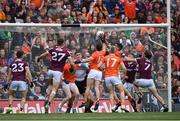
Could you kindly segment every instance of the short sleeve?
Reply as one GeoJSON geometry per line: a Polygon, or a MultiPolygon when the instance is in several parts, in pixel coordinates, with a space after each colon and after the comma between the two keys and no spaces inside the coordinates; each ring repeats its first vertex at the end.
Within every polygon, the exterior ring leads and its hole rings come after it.
{"type": "Polygon", "coordinates": [[[139,65],[141,59],[139,58],[136,59],[136,60],[139,65]]]}
{"type": "Polygon", "coordinates": [[[91,56],[92,59],[94,60],[96,57],[97,56],[96,53],[93,53],[91,56]]]}
{"type": "Polygon", "coordinates": [[[24,67],[28,67],[28,63],[26,62],[24,62],[24,67]]]}
{"type": "Polygon", "coordinates": [[[68,70],[68,66],[67,63],[64,67],[64,71],[67,71],[68,70]]]}

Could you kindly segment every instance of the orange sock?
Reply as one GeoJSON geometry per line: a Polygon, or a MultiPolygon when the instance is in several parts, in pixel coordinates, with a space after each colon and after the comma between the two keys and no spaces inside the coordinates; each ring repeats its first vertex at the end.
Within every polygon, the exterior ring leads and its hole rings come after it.
{"type": "Polygon", "coordinates": [[[117,97],[115,100],[116,103],[119,103],[120,101],[117,97]]]}

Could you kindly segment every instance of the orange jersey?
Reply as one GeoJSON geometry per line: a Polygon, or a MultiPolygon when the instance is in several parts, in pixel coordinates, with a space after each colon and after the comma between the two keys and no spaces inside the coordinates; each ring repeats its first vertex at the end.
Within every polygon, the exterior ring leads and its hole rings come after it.
{"type": "Polygon", "coordinates": [[[98,51],[94,52],[91,56],[92,60],[90,63],[90,68],[92,69],[99,70],[98,65],[101,60],[102,62],[102,58],[105,56],[106,52],[107,51],[98,51]]]}
{"type": "Polygon", "coordinates": [[[114,54],[110,54],[106,56],[105,56],[102,61],[105,65],[105,77],[114,76],[118,76],[119,74],[120,69],[120,65],[122,61],[119,57],[114,54]]]}
{"type": "MultiPolygon", "coordinates": [[[[70,71],[69,70],[71,66],[69,65],[71,64],[65,64],[64,69],[64,79],[70,83],[74,83],[75,81],[75,77],[76,79],[75,74],[76,73],[70,73],[70,71]]],[[[74,69],[77,70],[78,66],[77,64],[74,64],[74,69]]]]}
{"type": "Polygon", "coordinates": [[[115,55],[119,57],[120,59],[121,57],[121,52],[118,50],[116,50],[115,55]]]}

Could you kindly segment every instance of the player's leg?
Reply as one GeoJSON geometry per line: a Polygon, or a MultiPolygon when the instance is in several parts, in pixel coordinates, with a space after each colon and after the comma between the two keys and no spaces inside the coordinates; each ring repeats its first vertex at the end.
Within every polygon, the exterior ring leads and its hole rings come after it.
{"type": "Polygon", "coordinates": [[[62,75],[62,73],[58,71],[53,71],[51,70],[47,72],[54,77],[53,78],[52,90],[49,96],[48,102],[49,103],[45,104],[44,108],[45,106],[45,113],[48,113],[49,108],[51,103],[54,98],[59,87],[62,75]]]}
{"type": "Polygon", "coordinates": [[[94,110],[97,110],[99,106],[100,92],[99,85],[100,87],[101,80],[95,80],[94,89],[95,87],[96,97],[94,110]]]}
{"type": "Polygon", "coordinates": [[[106,77],[105,80],[105,84],[108,90],[109,94],[110,103],[112,108],[112,112],[115,112],[114,101],[115,97],[114,99],[115,95],[117,97],[115,93],[115,89],[111,82],[111,77],[106,77]]]}
{"type": "Polygon", "coordinates": [[[53,79],[51,78],[49,79],[48,80],[48,88],[46,92],[47,92],[46,97],[45,95],[45,100],[49,101],[48,100],[52,90],[53,84],[53,79]]]}
{"type": "Polygon", "coordinates": [[[23,81],[19,81],[19,90],[21,94],[22,97],[20,105],[20,113],[22,113],[24,109],[24,107],[26,100],[27,93],[28,89],[27,91],[28,88],[27,83],[23,81]]]}
{"type": "Polygon", "coordinates": [[[95,71],[96,74],[95,79],[94,88],[96,93],[96,97],[94,110],[98,110],[100,97],[100,85],[102,82],[102,72],[100,71],[95,71]]]}
{"type": "Polygon", "coordinates": [[[25,91],[21,91],[22,99],[21,98],[20,108],[20,112],[18,113],[23,113],[25,103],[26,103],[27,90],[25,91]]]}
{"type": "Polygon", "coordinates": [[[9,90],[9,94],[8,101],[9,105],[6,111],[7,114],[11,113],[13,111],[12,106],[14,94],[14,90],[10,89],[9,90]]]}
{"type": "Polygon", "coordinates": [[[70,113],[71,109],[72,108],[75,97],[72,95],[73,96],[69,99],[68,103],[68,107],[67,108],[66,113],[70,113]]]}
{"type": "Polygon", "coordinates": [[[87,86],[85,91],[85,95],[84,96],[85,102],[87,102],[87,98],[89,97],[92,85],[94,84],[94,79],[90,78],[92,79],[88,78],[87,81],[87,86]]]}
{"type": "Polygon", "coordinates": [[[18,89],[18,85],[17,81],[12,81],[9,88],[9,95],[8,100],[9,106],[6,111],[7,114],[12,112],[13,110],[12,109],[12,105],[15,91],[18,89]]]}
{"type": "MultiPolygon", "coordinates": [[[[80,95],[82,95],[84,97],[85,92],[86,88],[86,80],[88,79],[86,79],[82,81],[76,81],[75,83],[78,88],[80,95]]],[[[78,107],[81,108],[85,106],[85,102],[83,101],[81,105],[78,107]]],[[[87,100],[88,102],[88,99],[87,100]]]]}
{"type": "MultiPolygon", "coordinates": [[[[92,107],[94,103],[93,98],[93,94],[91,90],[90,89],[90,94],[88,98],[87,97],[87,102],[83,105],[85,105],[85,112],[87,113],[91,113],[92,111],[91,112],[91,107],[92,107]]],[[[92,89],[92,88],[91,87],[91,89],[92,89]]]]}
{"type": "Polygon", "coordinates": [[[138,99],[137,103],[140,104],[142,102],[142,98],[143,94],[141,90],[140,91],[139,86],[134,83],[133,85],[134,87],[135,92],[138,97],[138,99]]]}
{"type": "Polygon", "coordinates": [[[113,85],[114,89],[113,88],[114,92],[114,100],[116,104],[114,110],[115,111],[121,106],[121,102],[117,95],[117,93],[115,91],[115,87],[113,85]]]}
{"type": "MultiPolygon", "coordinates": [[[[95,70],[90,70],[90,71],[87,77],[86,88],[84,96],[85,102],[87,103],[87,100],[90,94],[91,88],[92,88],[94,83],[94,79],[96,75],[97,74],[93,71],[95,70]]],[[[85,105],[87,106],[87,104],[85,105]]]]}
{"type": "Polygon", "coordinates": [[[129,100],[135,112],[137,112],[136,103],[136,102],[133,97],[129,91],[133,91],[132,90],[133,86],[132,88],[131,85],[125,85],[123,86],[125,94],[126,95],[128,96],[128,100],[129,100]],[[128,87],[130,90],[127,89],[126,86],[130,86],[128,87]]]}
{"type": "Polygon", "coordinates": [[[164,112],[168,112],[168,108],[163,99],[158,93],[156,88],[154,87],[156,86],[149,88],[150,92],[152,93],[154,97],[156,97],[159,102],[160,102],[164,109],[163,110],[164,112]]]}
{"type": "Polygon", "coordinates": [[[63,100],[61,104],[58,109],[59,114],[60,113],[62,108],[67,101],[71,99],[72,96],[71,93],[70,89],[69,84],[65,84],[63,81],[62,87],[66,95],[66,96],[63,100]]]}
{"type": "Polygon", "coordinates": [[[108,88],[109,94],[110,103],[112,108],[112,112],[115,112],[114,97],[114,90],[112,85],[110,85],[106,88],[108,88]]]}
{"type": "Polygon", "coordinates": [[[113,77],[113,81],[112,82],[115,87],[118,91],[120,95],[120,100],[122,104],[124,102],[125,92],[124,94],[124,89],[123,85],[121,81],[118,77],[113,77]]]}
{"type": "Polygon", "coordinates": [[[76,113],[77,112],[76,108],[77,109],[79,97],[80,94],[78,89],[75,83],[71,83],[70,86],[71,91],[73,94],[75,98],[74,101],[73,109],[73,113],[76,113]]]}

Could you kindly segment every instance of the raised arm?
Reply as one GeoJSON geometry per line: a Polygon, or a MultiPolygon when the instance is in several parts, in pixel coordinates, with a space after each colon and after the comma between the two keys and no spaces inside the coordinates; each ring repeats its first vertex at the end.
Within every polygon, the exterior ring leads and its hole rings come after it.
{"type": "Polygon", "coordinates": [[[121,62],[120,65],[122,69],[122,70],[126,76],[126,74],[127,70],[123,62],[121,62]]]}
{"type": "Polygon", "coordinates": [[[39,62],[40,59],[48,55],[50,53],[47,51],[41,54],[41,55],[37,57],[35,61],[38,62],[39,62]]]}
{"type": "Polygon", "coordinates": [[[82,63],[86,63],[92,61],[93,59],[94,58],[90,57],[86,59],[84,59],[80,62],[82,63]]]}
{"type": "Polygon", "coordinates": [[[105,67],[103,62],[101,60],[98,65],[98,67],[100,70],[104,70],[105,67]]]}
{"type": "Polygon", "coordinates": [[[7,83],[9,84],[12,77],[11,68],[9,68],[7,78],[7,83]]]}

